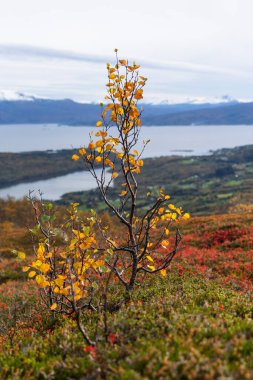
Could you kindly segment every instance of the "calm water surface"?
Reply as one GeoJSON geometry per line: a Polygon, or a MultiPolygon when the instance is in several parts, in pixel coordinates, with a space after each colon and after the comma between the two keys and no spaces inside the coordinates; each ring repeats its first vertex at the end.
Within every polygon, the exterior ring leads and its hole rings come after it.
{"type": "MultiPolygon", "coordinates": [[[[58,200],[64,194],[70,192],[81,191],[88,190],[96,188],[96,181],[87,170],[82,172],[77,172],[57,177],[56,178],[27,183],[20,184],[6,188],[0,189],[0,198],[5,198],[9,196],[14,197],[18,199],[22,198],[28,195],[29,191],[34,191],[33,194],[39,196],[38,191],[41,191],[43,194],[43,198],[53,200],[58,200]]],[[[101,171],[99,168],[97,171],[98,176],[101,171]]],[[[109,173],[108,178],[109,180],[109,173]]]]}
{"type": "MultiPolygon", "coordinates": [[[[140,141],[144,139],[151,139],[144,154],[145,157],[151,157],[174,154],[178,152],[185,155],[196,154],[205,154],[212,150],[226,147],[228,148],[253,143],[253,126],[242,125],[240,126],[194,126],[142,127],[140,141]]],[[[79,127],[48,125],[0,125],[0,152],[16,152],[31,151],[53,149],[69,149],[73,147],[79,147],[88,143],[89,139],[89,133],[94,127],[79,127]]]]}

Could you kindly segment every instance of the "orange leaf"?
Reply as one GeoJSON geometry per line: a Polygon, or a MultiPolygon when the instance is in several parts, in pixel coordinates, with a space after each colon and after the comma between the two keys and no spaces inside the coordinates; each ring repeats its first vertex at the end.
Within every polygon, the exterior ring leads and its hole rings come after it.
{"type": "Polygon", "coordinates": [[[86,150],[84,148],[80,148],[82,149],[79,149],[79,152],[81,156],[84,156],[86,154],[86,150]]]}
{"type": "Polygon", "coordinates": [[[92,150],[95,148],[95,144],[92,142],[90,142],[88,146],[89,149],[92,150]]]}
{"type": "Polygon", "coordinates": [[[97,163],[100,163],[102,160],[101,156],[97,156],[95,160],[97,163]]]}
{"type": "Polygon", "coordinates": [[[160,272],[163,277],[165,277],[167,272],[166,271],[165,269],[162,269],[160,272]]]}

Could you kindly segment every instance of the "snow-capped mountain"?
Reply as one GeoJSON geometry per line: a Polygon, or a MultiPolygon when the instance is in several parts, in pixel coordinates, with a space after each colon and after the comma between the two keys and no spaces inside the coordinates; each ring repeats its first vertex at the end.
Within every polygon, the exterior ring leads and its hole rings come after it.
{"type": "MultiPolygon", "coordinates": [[[[253,124],[253,101],[247,100],[236,100],[226,95],[220,98],[207,98],[201,97],[178,99],[175,103],[168,100],[155,103],[142,104],[144,108],[142,119],[144,125],[194,125],[249,124],[253,124]]],[[[39,97],[33,95],[20,92],[0,91],[0,124],[45,123],[50,123],[74,125],[94,125],[101,110],[99,105],[95,103],[82,103],[67,99],[56,100],[39,97]]]]}
{"type": "Polygon", "coordinates": [[[0,92],[0,101],[32,101],[36,100],[37,97],[33,95],[21,93],[22,92],[16,92],[8,90],[3,90],[1,91],[0,92]]]}
{"type": "Polygon", "coordinates": [[[194,104],[216,104],[239,103],[239,100],[233,98],[228,95],[224,95],[220,97],[204,97],[188,98],[188,99],[187,103],[194,104]]]}
{"type": "Polygon", "coordinates": [[[179,96],[161,100],[155,100],[151,101],[151,104],[158,105],[179,105],[186,104],[199,105],[203,105],[207,104],[214,105],[236,104],[241,103],[248,103],[253,102],[253,99],[236,99],[232,97],[229,95],[222,95],[224,96],[206,97],[201,96],[197,97],[183,97],[179,96]]]}

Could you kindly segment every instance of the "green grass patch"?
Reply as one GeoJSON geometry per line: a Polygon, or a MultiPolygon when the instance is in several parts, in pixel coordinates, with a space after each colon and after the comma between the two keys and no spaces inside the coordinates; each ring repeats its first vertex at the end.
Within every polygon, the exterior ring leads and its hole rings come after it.
{"type": "Polygon", "coordinates": [[[225,183],[226,188],[227,187],[237,187],[241,185],[242,183],[242,181],[238,180],[232,180],[225,183]]]}
{"type": "Polygon", "coordinates": [[[226,193],[222,194],[217,194],[217,198],[220,199],[225,199],[229,198],[233,196],[233,193],[226,193]]]}

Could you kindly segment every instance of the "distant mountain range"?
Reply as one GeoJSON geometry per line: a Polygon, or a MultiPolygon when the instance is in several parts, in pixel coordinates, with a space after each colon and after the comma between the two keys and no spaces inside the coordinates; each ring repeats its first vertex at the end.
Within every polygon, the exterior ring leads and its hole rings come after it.
{"type": "MultiPolygon", "coordinates": [[[[163,102],[156,104],[142,104],[144,110],[142,119],[144,125],[213,125],[229,125],[244,124],[253,125],[253,102],[243,102],[231,99],[228,97],[224,97],[219,100],[211,101],[203,99],[190,100],[184,103],[174,104],[163,102]]],[[[57,100],[38,98],[34,96],[20,93],[8,93],[0,91],[0,124],[32,124],[51,123],[73,125],[93,125],[98,119],[101,109],[99,105],[94,103],[79,103],[69,99],[57,100]]]]}

